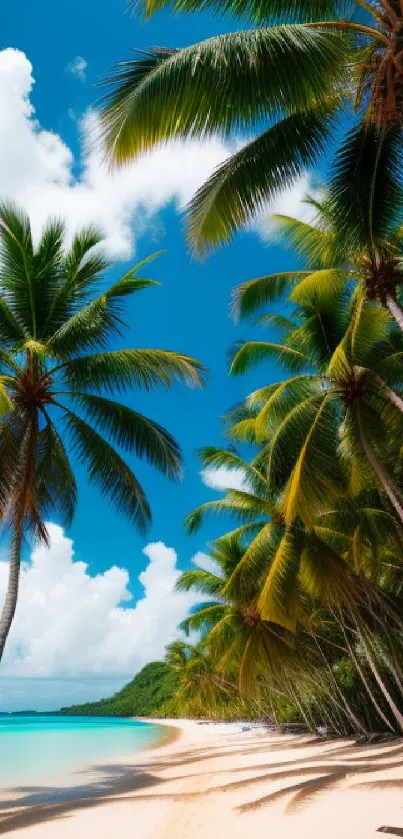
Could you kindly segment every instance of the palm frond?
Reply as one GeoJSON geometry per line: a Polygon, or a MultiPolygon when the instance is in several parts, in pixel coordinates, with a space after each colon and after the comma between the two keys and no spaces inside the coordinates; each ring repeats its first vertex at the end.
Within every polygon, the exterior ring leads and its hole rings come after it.
{"type": "Polygon", "coordinates": [[[147,287],[160,285],[156,281],[137,276],[139,271],[158,256],[160,252],[156,252],[133,267],[97,298],[87,305],[72,314],[47,341],[53,352],[62,356],[68,354],[77,353],[86,349],[95,349],[106,346],[107,340],[111,333],[121,333],[122,327],[126,325],[122,319],[122,300],[127,296],[142,290],[147,287]]]}
{"type": "Polygon", "coordinates": [[[338,265],[341,254],[336,244],[333,231],[312,223],[281,214],[276,214],[272,218],[276,225],[276,229],[278,234],[296,254],[305,260],[307,267],[311,270],[318,270],[322,268],[326,268],[330,265],[338,265]]]}
{"type": "Polygon", "coordinates": [[[268,303],[272,302],[282,297],[285,292],[297,281],[309,275],[309,271],[296,271],[292,272],[283,272],[257,278],[243,283],[235,287],[232,293],[232,312],[237,319],[249,316],[268,303]]]}
{"type": "Polygon", "coordinates": [[[314,163],[323,152],[331,135],[332,116],[313,113],[293,114],[280,121],[232,155],[218,167],[211,177],[202,185],[190,202],[188,217],[188,234],[191,247],[201,256],[217,245],[229,241],[237,230],[262,211],[273,200],[279,192],[290,187],[298,176],[314,163]]]}
{"type": "Polygon", "coordinates": [[[91,419],[111,440],[126,451],[133,451],[140,457],[145,456],[149,463],[156,467],[169,478],[179,478],[182,471],[182,460],[179,447],[174,438],[161,426],[150,419],[126,406],[99,396],[89,394],[71,393],[72,398],[84,409],[87,419],[91,419]]]}
{"type": "Polygon", "coordinates": [[[348,135],[336,155],[329,187],[329,195],[335,225],[345,240],[357,248],[367,247],[374,248],[375,243],[387,238],[390,231],[403,221],[403,207],[401,185],[402,155],[399,129],[392,127],[379,129],[372,124],[360,123],[348,135]]]}
{"type": "Polygon", "coordinates": [[[98,485],[103,495],[109,497],[119,512],[124,514],[138,527],[140,531],[144,532],[151,519],[151,512],[143,490],[134,474],[115,449],[84,421],[68,409],[63,408],[67,429],[70,436],[72,445],[78,460],[87,467],[89,479],[98,485]]]}
{"type": "Polygon", "coordinates": [[[83,388],[116,390],[121,392],[133,386],[142,387],[148,390],[158,386],[170,387],[175,380],[190,385],[197,386],[201,385],[205,370],[202,364],[196,360],[184,355],[170,351],[147,349],[131,349],[106,352],[72,359],[60,366],[66,379],[70,384],[73,390],[83,388]]]}
{"type": "Polygon", "coordinates": [[[183,572],[175,584],[175,590],[179,592],[186,592],[194,590],[201,594],[216,597],[220,595],[224,582],[223,578],[215,575],[208,571],[198,568],[183,572]]]}
{"type": "Polygon", "coordinates": [[[299,582],[298,578],[301,556],[298,536],[291,531],[286,531],[281,540],[272,561],[271,566],[259,598],[258,605],[263,619],[279,625],[295,633],[298,615],[300,610],[299,593],[299,582]]]}
{"type": "Polygon", "coordinates": [[[136,59],[120,63],[106,82],[108,93],[104,99],[102,116],[107,146],[116,162],[122,162],[161,141],[176,136],[203,136],[220,130],[227,134],[233,129],[251,127],[261,118],[276,117],[281,113],[309,110],[319,103],[329,104],[329,90],[344,64],[348,47],[346,40],[337,33],[318,31],[296,25],[253,30],[245,30],[214,37],[182,50],[155,48],[136,59]],[[242,68],[242,84],[239,84],[239,68],[242,68]]]}
{"type": "Polygon", "coordinates": [[[151,17],[154,13],[170,5],[175,13],[186,13],[207,10],[211,10],[221,15],[228,14],[249,19],[253,22],[259,24],[282,21],[289,23],[322,20],[334,17],[334,4],[333,0],[291,0],[129,0],[129,8],[143,11],[147,19],[151,17]]]}
{"type": "Polygon", "coordinates": [[[77,486],[74,474],[63,441],[48,414],[45,410],[46,424],[40,435],[40,439],[37,452],[36,477],[38,500],[47,515],[55,513],[61,517],[66,526],[70,526],[74,517],[77,501],[77,486]]]}
{"type": "Polygon", "coordinates": [[[271,505],[268,501],[259,498],[253,494],[236,490],[228,490],[224,498],[206,503],[196,508],[188,514],[185,518],[184,526],[189,533],[195,533],[200,527],[206,513],[219,514],[228,514],[240,519],[245,522],[251,521],[262,516],[270,516],[272,509],[271,505]]]}
{"type": "Polygon", "coordinates": [[[196,632],[209,630],[225,617],[226,610],[226,606],[219,604],[203,604],[179,625],[179,628],[188,635],[192,632],[196,632]]]}
{"type": "Polygon", "coordinates": [[[316,305],[320,308],[327,305],[332,302],[337,302],[340,293],[352,277],[352,272],[348,270],[336,268],[330,268],[326,269],[322,269],[311,272],[292,289],[289,300],[301,306],[311,305],[316,305]]]}
{"type": "Polygon", "coordinates": [[[276,363],[293,372],[301,369],[309,363],[309,359],[301,352],[284,345],[274,343],[252,341],[243,344],[234,356],[231,365],[230,371],[232,375],[238,375],[243,374],[256,365],[268,360],[274,360],[276,363]]]}

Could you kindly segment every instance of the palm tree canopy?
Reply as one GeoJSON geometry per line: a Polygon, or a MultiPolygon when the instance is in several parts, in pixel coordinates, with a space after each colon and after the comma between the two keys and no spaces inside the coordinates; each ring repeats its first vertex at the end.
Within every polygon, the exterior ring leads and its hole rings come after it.
{"type": "MultiPolygon", "coordinates": [[[[306,204],[312,215],[310,223],[286,216],[274,216],[277,232],[303,263],[304,270],[289,271],[261,277],[243,283],[234,289],[232,309],[236,319],[251,315],[288,292],[291,302],[301,305],[315,298],[318,304],[338,293],[351,296],[358,284],[369,300],[376,300],[388,309],[401,328],[403,313],[399,302],[403,280],[402,243],[403,210],[402,149],[399,132],[394,128],[385,129],[381,134],[372,126],[360,126],[349,133],[337,152],[328,184],[320,199],[306,197],[306,204]]],[[[279,328],[286,333],[293,324],[268,313],[258,321],[279,328]]]]}
{"type": "MultiPolygon", "coordinates": [[[[262,127],[263,131],[222,163],[192,200],[189,210],[189,234],[191,246],[199,253],[204,253],[221,242],[228,241],[237,229],[259,211],[322,153],[333,130],[335,117],[345,103],[353,103],[376,128],[402,124],[403,36],[401,6],[395,2],[358,0],[342,3],[319,0],[311,3],[304,0],[225,0],[177,0],[171,4],[175,11],[193,11],[204,7],[248,18],[260,27],[222,35],[182,49],[156,48],[134,59],[119,64],[107,82],[109,90],[103,103],[102,116],[107,146],[113,159],[118,163],[175,136],[205,136],[219,131],[226,136],[231,132],[241,132],[248,137],[262,127]]],[[[134,5],[143,7],[147,16],[168,4],[168,0],[146,0],[134,5]]]]}
{"type": "Polygon", "coordinates": [[[35,246],[28,216],[14,206],[2,204],[0,208],[0,385],[1,389],[0,480],[0,515],[2,520],[17,519],[47,538],[42,518],[55,510],[69,523],[73,515],[77,497],[77,487],[70,459],[71,454],[87,468],[89,477],[134,524],[143,529],[149,521],[151,513],[144,491],[123,456],[124,452],[133,452],[146,459],[170,478],[179,477],[181,470],[181,457],[178,444],[161,425],[105,394],[123,394],[134,387],[169,387],[175,380],[191,385],[201,385],[204,369],[196,360],[175,352],[150,349],[110,349],[110,340],[124,332],[123,307],[127,296],[157,283],[140,275],[141,271],[155,255],[143,261],[107,288],[103,274],[108,265],[101,251],[102,238],[95,230],[87,229],[76,235],[68,248],[64,246],[65,230],[61,221],[49,222],[35,246]]]}

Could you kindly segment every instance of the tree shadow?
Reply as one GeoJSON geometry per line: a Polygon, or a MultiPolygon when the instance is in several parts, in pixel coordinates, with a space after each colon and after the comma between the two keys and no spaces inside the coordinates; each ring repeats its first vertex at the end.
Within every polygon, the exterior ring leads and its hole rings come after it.
{"type": "MultiPolygon", "coordinates": [[[[152,753],[142,765],[112,763],[99,765],[79,774],[80,780],[69,787],[47,786],[37,787],[29,786],[10,788],[8,797],[0,803],[0,835],[25,827],[67,817],[73,812],[111,802],[155,801],[186,802],[217,794],[246,789],[246,793],[256,785],[268,785],[267,794],[244,803],[236,808],[240,814],[287,799],[286,812],[291,813],[308,804],[320,794],[335,789],[342,783],[359,775],[353,788],[366,789],[403,789],[403,775],[395,779],[366,780],[365,776],[403,767],[403,742],[372,744],[355,744],[351,742],[323,741],[319,738],[284,737],[263,744],[249,738],[245,742],[242,738],[229,749],[227,745],[183,750],[163,758],[153,759],[152,753]],[[199,768],[200,763],[213,759],[244,755],[257,757],[261,752],[265,752],[266,762],[246,763],[230,768],[199,768]],[[182,779],[201,779],[207,775],[209,779],[207,787],[201,789],[196,780],[190,792],[170,792],[166,785],[182,779]],[[302,756],[297,752],[301,749],[316,746],[321,742],[321,752],[302,756]],[[275,760],[279,750],[291,750],[295,757],[285,761],[275,760]],[[181,769],[194,763],[195,769],[190,773],[180,773],[181,769]],[[231,777],[226,783],[219,783],[222,773],[231,777]],[[167,777],[156,775],[166,770],[171,770],[167,777]],[[279,782],[281,787],[270,790],[270,786],[279,782]],[[238,777],[241,772],[249,774],[247,778],[238,777]],[[250,772],[257,772],[251,779],[250,772]]],[[[379,831],[403,835],[399,828],[381,827],[379,831]]]]}

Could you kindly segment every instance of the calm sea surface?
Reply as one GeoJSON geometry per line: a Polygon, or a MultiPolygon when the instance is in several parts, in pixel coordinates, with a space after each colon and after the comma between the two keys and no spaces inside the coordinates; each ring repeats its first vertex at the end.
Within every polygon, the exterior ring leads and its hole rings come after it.
{"type": "Polygon", "coordinates": [[[0,714],[0,787],[54,783],[94,762],[112,763],[111,758],[128,756],[138,750],[156,742],[163,730],[161,726],[124,719],[115,719],[98,717],[32,716],[13,716],[0,714]]]}

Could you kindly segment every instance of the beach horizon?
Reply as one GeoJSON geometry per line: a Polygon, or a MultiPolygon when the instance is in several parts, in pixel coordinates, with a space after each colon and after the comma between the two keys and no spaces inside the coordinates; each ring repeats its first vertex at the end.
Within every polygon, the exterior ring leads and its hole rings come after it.
{"type": "Polygon", "coordinates": [[[119,835],[120,839],[161,839],[203,839],[221,824],[225,824],[226,835],[239,839],[253,834],[266,835],[268,830],[281,839],[309,835],[311,839],[322,839],[325,830],[327,839],[374,839],[379,832],[403,836],[403,738],[381,743],[356,744],[353,740],[326,740],[306,734],[286,734],[248,723],[219,723],[187,719],[153,719],[140,717],[135,719],[160,725],[166,729],[157,742],[129,756],[93,764],[78,773],[75,787],[58,788],[58,797],[51,797],[49,788],[21,788],[2,802],[0,809],[0,835],[20,834],[26,839],[83,839],[90,836],[106,839],[119,835]]]}

